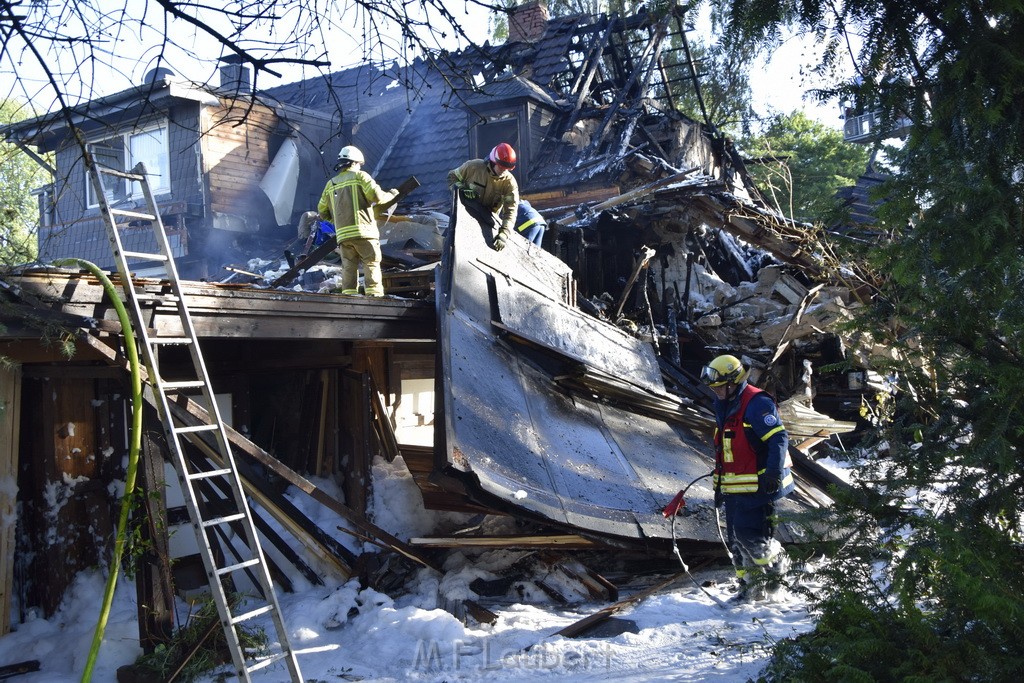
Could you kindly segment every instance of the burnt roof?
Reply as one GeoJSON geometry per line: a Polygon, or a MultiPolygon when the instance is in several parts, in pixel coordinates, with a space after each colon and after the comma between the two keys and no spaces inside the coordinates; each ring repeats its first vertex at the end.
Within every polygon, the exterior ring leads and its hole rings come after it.
{"type": "MultiPolygon", "coordinates": [[[[625,20],[601,14],[551,18],[542,37],[531,43],[473,46],[460,51],[435,53],[403,67],[362,65],[320,77],[269,89],[264,94],[289,104],[321,110],[339,120],[339,144],[356,144],[367,157],[366,167],[385,188],[396,186],[413,174],[422,184],[410,201],[444,202],[448,195],[446,173],[474,155],[471,132],[484,118],[481,112],[507,111],[530,115],[531,121],[521,121],[522,145],[529,145],[528,164],[521,164],[515,175],[524,191],[583,185],[615,172],[625,145],[613,124],[587,148],[574,147],[561,139],[567,125],[585,118],[603,120],[635,67],[626,51],[626,31],[633,40],[647,40],[636,30],[653,31],[652,19],[644,13],[625,20]],[[583,77],[595,54],[607,63],[591,84],[583,77]],[[609,29],[623,33],[611,41],[609,29]]],[[[639,102],[617,102],[611,111],[625,117],[638,116],[639,102]]],[[[658,114],[674,118],[687,118],[668,109],[658,114]]]]}

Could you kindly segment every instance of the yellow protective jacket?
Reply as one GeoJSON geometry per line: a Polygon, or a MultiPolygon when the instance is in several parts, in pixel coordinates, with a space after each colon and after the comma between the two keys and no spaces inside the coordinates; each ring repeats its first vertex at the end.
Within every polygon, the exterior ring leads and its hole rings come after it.
{"type": "Polygon", "coordinates": [[[327,183],[318,204],[318,211],[321,218],[331,221],[335,227],[336,240],[340,243],[345,240],[355,238],[368,238],[379,239],[379,231],[372,205],[392,200],[397,193],[393,191],[384,191],[369,174],[361,170],[344,170],[334,177],[327,183]]]}
{"type": "Polygon", "coordinates": [[[512,173],[505,171],[498,176],[491,175],[487,168],[487,162],[483,159],[474,159],[466,162],[458,168],[448,172],[448,184],[451,189],[457,184],[465,186],[474,193],[482,205],[498,215],[500,220],[500,228],[510,232],[514,226],[519,200],[519,192],[517,182],[512,173]]]}

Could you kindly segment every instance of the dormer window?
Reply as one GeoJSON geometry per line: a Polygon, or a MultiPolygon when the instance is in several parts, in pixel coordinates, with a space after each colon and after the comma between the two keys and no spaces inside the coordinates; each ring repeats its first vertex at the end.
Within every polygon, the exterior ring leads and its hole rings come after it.
{"type": "MultiPolygon", "coordinates": [[[[89,143],[88,148],[97,164],[110,168],[123,171],[131,170],[140,162],[144,163],[149,177],[150,186],[154,194],[169,192],[170,186],[168,143],[166,122],[151,127],[108,137],[89,143]]],[[[108,202],[114,202],[142,195],[135,183],[105,174],[102,178],[104,185],[104,194],[108,202]]],[[[96,195],[91,179],[86,176],[86,193],[89,208],[99,206],[99,199],[96,195]]]]}

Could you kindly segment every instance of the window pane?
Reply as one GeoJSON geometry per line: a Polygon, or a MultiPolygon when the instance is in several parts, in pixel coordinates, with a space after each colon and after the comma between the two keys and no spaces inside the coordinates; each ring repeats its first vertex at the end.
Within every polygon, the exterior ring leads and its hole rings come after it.
{"type": "MultiPolygon", "coordinates": [[[[169,190],[169,169],[167,147],[167,130],[164,126],[130,136],[131,164],[132,169],[139,162],[144,163],[149,177],[149,183],[153,193],[169,190]]],[[[133,186],[133,192],[138,191],[133,186]]]]}
{"type": "MultiPolygon", "coordinates": [[[[125,170],[125,151],[122,137],[119,136],[88,145],[95,162],[99,165],[118,170],[125,170]]],[[[123,179],[107,175],[101,175],[105,195],[109,202],[123,199],[126,195],[125,181],[123,179]]],[[[87,178],[87,187],[90,206],[98,204],[98,200],[95,194],[91,179],[87,178]]]]}

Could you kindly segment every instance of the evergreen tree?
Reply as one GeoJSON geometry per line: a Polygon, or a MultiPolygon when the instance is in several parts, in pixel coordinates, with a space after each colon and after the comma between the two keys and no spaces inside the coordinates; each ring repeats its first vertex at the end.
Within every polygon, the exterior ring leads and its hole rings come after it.
{"type": "Polygon", "coordinates": [[[902,355],[881,369],[897,378],[899,389],[893,420],[878,435],[890,448],[860,472],[860,484],[829,513],[838,541],[829,547],[831,582],[821,596],[821,618],[815,632],[779,647],[768,677],[781,680],[1016,680],[1024,662],[1024,547],[1021,543],[1024,497],[1024,304],[1024,40],[1024,7],[1021,2],[940,0],[851,0],[840,5],[816,0],[717,0],[730,10],[730,28],[750,40],[776,40],[783,26],[798,24],[829,44],[828,60],[841,54],[848,31],[857,32],[862,45],[855,62],[862,79],[856,84],[837,84],[830,94],[848,94],[880,108],[882,125],[906,115],[913,123],[893,180],[885,188],[881,217],[890,239],[865,255],[878,277],[861,326],[902,355]]]}
{"type": "MultiPolygon", "coordinates": [[[[36,162],[14,145],[0,141],[0,266],[18,265],[34,260],[37,252],[36,234],[39,215],[37,203],[30,192],[45,184],[48,180],[46,173],[36,162]]],[[[5,100],[0,103],[0,125],[6,125],[23,119],[30,115],[23,105],[13,100],[5,100]]]]}
{"type": "Polygon", "coordinates": [[[762,133],[743,140],[741,147],[747,156],[758,159],[759,163],[747,165],[758,185],[774,200],[779,211],[798,220],[823,221],[834,215],[838,209],[835,194],[840,187],[853,185],[866,168],[870,152],[865,147],[844,142],[843,133],[811,119],[800,110],[787,114],[774,117],[762,133]]]}

